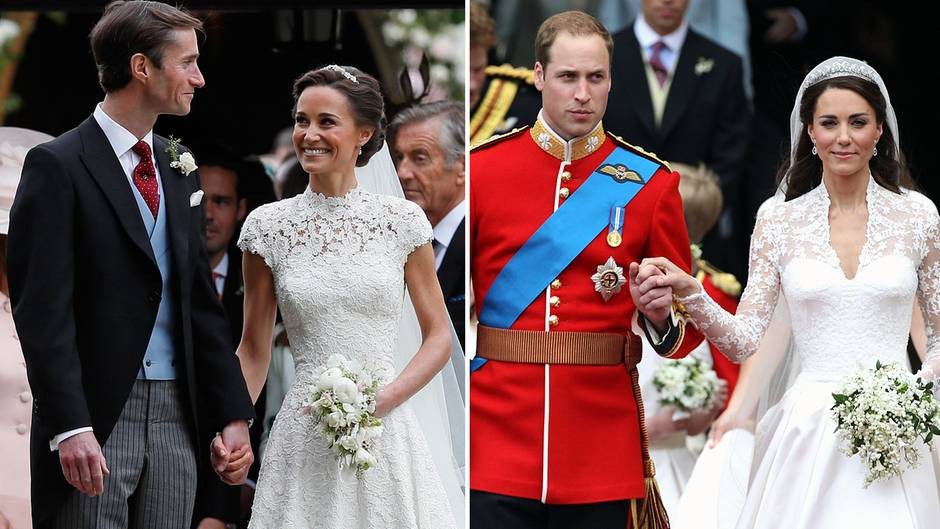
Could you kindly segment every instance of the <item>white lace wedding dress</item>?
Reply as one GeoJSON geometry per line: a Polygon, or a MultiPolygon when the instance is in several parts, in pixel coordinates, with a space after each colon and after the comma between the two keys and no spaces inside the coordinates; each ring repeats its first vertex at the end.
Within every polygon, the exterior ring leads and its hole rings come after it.
{"type": "Polygon", "coordinates": [[[331,354],[339,353],[385,371],[387,383],[395,373],[394,348],[402,311],[405,261],[415,248],[432,240],[431,226],[418,206],[405,200],[366,192],[357,187],[342,197],[326,197],[307,189],[303,194],[258,208],[246,219],[238,246],[263,258],[272,271],[276,295],[294,356],[296,376],[273,426],[262,462],[250,525],[256,529],[372,528],[453,529],[456,525],[452,508],[410,403],[406,402],[383,418],[384,430],[374,451],[379,463],[357,480],[354,470],[340,470],[326,440],[316,431],[311,417],[303,412],[301,403],[315,371],[331,354]]]}
{"type": "Polygon", "coordinates": [[[854,278],[847,278],[829,241],[829,196],[824,184],[794,200],[767,205],[759,214],[752,239],[749,278],[736,317],[725,312],[703,293],[680,298],[698,326],[719,349],[740,359],[754,352],[769,322],[781,289],[790,309],[794,354],[798,356],[801,371],[780,402],[766,412],[756,429],[753,463],[747,496],[737,525],[739,529],[781,528],[794,529],[827,528],[936,528],[940,522],[940,496],[936,471],[929,455],[920,466],[892,479],[863,488],[865,469],[859,459],[839,453],[834,421],[830,418],[831,396],[843,377],[860,366],[872,368],[877,360],[905,364],[907,341],[915,295],[924,313],[928,337],[926,369],[936,376],[940,353],[940,235],[936,208],[917,194],[894,194],[869,179],[867,194],[868,213],[867,236],[854,278]]]}

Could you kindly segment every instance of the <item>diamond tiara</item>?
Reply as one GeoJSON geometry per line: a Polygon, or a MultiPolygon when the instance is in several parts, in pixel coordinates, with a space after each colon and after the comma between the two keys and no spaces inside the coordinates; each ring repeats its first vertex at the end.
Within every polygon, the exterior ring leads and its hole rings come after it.
{"type": "Polygon", "coordinates": [[[809,73],[802,83],[802,90],[819,82],[829,79],[842,76],[852,76],[859,77],[880,85],[880,76],[872,67],[865,63],[852,59],[842,57],[838,57],[819,66],[809,73]]]}
{"type": "Polygon", "coordinates": [[[321,70],[332,70],[341,73],[345,78],[354,83],[359,84],[358,79],[341,66],[335,64],[331,64],[321,68],[321,70]]]}

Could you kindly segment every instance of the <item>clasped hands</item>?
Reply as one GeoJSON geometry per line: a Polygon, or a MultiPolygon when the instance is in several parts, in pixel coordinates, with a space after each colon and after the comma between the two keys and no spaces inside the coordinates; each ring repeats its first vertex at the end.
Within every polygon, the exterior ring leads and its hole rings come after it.
{"type": "Polygon", "coordinates": [[[697,281],[665,257],[644,258],[640,263],[632,262],[629,266],[629,288],[631,296],[638,311],[660,332],[666,329],[666,321],[670,316],[673,300],[673,294],[684,296],[699,291],[699,286],[697,281]]]}
{"type": "MultiPolygon", "coordinates": [[[[70,437],[60,442],[58,448],[61,468],[66,481],[80,492],[91,497],[96,497],[104,491],[104,477],[110,474],[105,458],[94,432],[86,431],[70,437]]],[[[211,447],[211,460],[213,468],[224,482],[233,485],[245,483],[248,470],[254,459],[250,444],[247,421],[238,420],[230,423],[213,439],[211,447]]]]}
{"type": "Polygon", "coordinates": [[[224,427],[221,433],[217,434],[211,443],[210,451],[211,465],[222,481],[230,485],[237,485],[245,483],[248,471],[254,460],[254,456],[251,447],[247,421],[237,420],[229,423],[224,427]]]}

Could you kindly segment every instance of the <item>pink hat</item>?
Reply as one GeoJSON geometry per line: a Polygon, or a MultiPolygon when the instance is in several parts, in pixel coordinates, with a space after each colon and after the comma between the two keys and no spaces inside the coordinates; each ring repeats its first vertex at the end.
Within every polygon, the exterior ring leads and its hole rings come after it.
{"type": "Polygon", "coordinates": [[[8,234],[10,211],[13,203],[26,155],[30,148],[53,139],[53,137],[43,133],[27,129],[14,127],[0,127],[0,234],[8,234]]]}

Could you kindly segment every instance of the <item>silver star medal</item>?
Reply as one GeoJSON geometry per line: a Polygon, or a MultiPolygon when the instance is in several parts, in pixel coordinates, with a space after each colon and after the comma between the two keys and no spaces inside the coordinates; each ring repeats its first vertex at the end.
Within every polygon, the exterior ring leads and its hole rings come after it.
{"type": "Polygon", "coordinates": [[[609,257],[606,263],[597,267],[597,272],[591,278],[595,284],[595,289],[602,297],[606,303],[614,294],[621,292],[621,288],[627,281],[623,273],[623,269],[616,264],[613,257],[609,257]]]}

